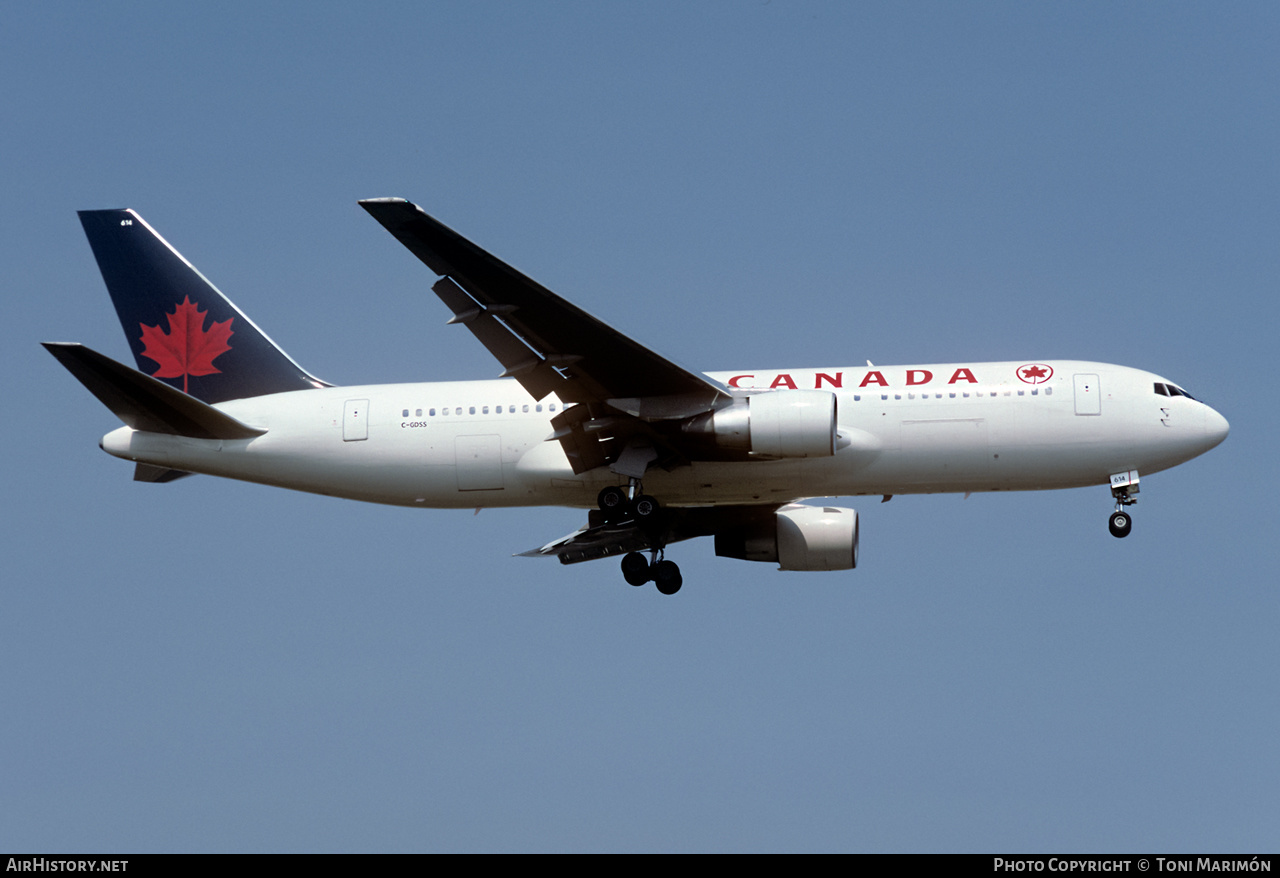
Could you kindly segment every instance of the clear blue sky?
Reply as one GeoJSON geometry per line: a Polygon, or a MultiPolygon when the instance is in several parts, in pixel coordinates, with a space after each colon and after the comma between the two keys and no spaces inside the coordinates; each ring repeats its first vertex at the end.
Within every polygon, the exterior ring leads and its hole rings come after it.
{"type": "Polygon", "coordinates": [[[1280,14],[1274,4],[956,3],[772,3],[36,4],[0,12],[3,315],[5,571],[0,635],[0,849],[43,851],[841,850],[846,851],[1275,851],[1280,835],[1275,378],[1280,268],[1280,14]],[[702,370],[1073,357],[1150,368],[1187,387],[1232,421],[1232,437],[1204,458],[1145,480],[1131,538],[1110,538],[1106,488],[1039,494],[861,499],[862,567],[848,574],[796,574],[714,557],[706,539],[673,548],[687,582],[676,599],[624,585],[613,561],[571,566],[509,556],[576,528],[577,510],[418,511],[370,506],[207,478],[144,486],[96,444],[115,421],[37,343],[75,339],[125,360],[126,347],[74,210],[134,207],[308,369],[336,384],[494,377],[500,368],[429,292],[430,274],[355,205],[358,197],[402,195],[603,319],[686,365],[702,370]]]}

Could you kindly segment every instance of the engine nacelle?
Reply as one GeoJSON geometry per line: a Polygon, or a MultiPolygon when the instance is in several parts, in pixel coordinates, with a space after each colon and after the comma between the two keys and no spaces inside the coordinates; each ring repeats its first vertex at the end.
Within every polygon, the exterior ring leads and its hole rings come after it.
{"type": "Polygon", "coordinates": [[[857,511],[845,508],[790,505],[777,510],[774,515],[747,526],[715,534],[715,552],[718,556],[765,562],[777,562],[781,570],[806,571],[846,570],[856,568],[859,542],[857,511]]]}
{"type": "Polygon", "coordinates": [[[692,419],[683,426],[685,432],[710,436],[719,447],[740,449],[764,456],[779,458],[799,458],[832,456],[837,449],[836,398],[832,392],[816,390],[784,390],[757,394],[727,407],[692,419]]]}

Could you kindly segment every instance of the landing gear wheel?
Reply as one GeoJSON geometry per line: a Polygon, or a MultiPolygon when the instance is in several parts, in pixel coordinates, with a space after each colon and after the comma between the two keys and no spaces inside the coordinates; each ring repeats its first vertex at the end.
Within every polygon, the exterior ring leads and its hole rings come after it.
{"type": "Polygon", "coordinates": [[[598,505],[608,521],[615,521],[621,518],[626,512],[628,503],[625,491],[621,488],[616,486],[607,486],[600,491],[597,499],[598,505]]]}
{"type": "Polygon", "coordinates": [[[631,504],[631,513],[639,523],[647,523],[656,520],[660,510],[659,504],[652,496],[641,494],[634,499],[631,504]]]}
{"type": "Polygon", "coordinates": [[[1109,523],[1109,530],[1112,536],[1119,538],[1124,538],[1130,533],[1132,526],[1132,519],[1126,512],[1120,511],[1116,511],[1110,516],[1109,523]]]}
{"type": "Polygon", "coordinates": [[[665,595],[672,595],[680,590],[683,581],[677,563],[663,559],[652,566],[652,577],[659,592],[665,595]]]}
{"type": "Polygon", "coordinates": [[[624,556],[621,563],[622,574],[627,583],[633,586],[640,586],[649,581],[651,577],[650,564],[643,554],[636,552],[631,552],[624,556]]]}

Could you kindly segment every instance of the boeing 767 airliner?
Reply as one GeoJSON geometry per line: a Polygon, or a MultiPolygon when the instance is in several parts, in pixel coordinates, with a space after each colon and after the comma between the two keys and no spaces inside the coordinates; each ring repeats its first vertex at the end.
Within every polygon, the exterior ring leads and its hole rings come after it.
{"type": "Polygon", "coordinates": [[[1109,485],[1116,506],[1108,525],[1113,536],[1127,536],[1140,477],[1183,463],[1223,442],[1229,427],[1222,415],[1158,374],[1121,366],[1064,360],[690,372],[589,315],[402,199],[381,197],[359,203],[439,278],[431,289],[501,364],[501,377],[490,380],[339,387],[306,372],[132,210],[86,210],[79,215],[129,342],[138,371],[76,343],[48,343],[44,346],[125,424],[100,440],[107,453],[136,463],[135,480],[161,483],[196,472],[363,501],[414,507],[569,506],[590,509],[583,528],[526,553],[572,563],[620,554],[625,581],[673,595],[683,583],[678,566],[663,556],[670,543],[713,535],[717,556],[776,563],[784,570],[846,570],[858,563],[857,511],[797,501],[832,496],[1031,490],[1109,485]]]}

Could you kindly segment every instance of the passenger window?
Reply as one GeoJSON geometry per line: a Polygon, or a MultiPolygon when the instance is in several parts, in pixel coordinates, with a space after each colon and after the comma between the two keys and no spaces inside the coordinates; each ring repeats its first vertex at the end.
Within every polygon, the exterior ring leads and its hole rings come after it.
{"type": "Polygon", "coordinates": [[[859,401],[861,400],[861,396],[857,394],[855,394],[853,398],[854,398],[854,401],[859,401]]]}
{"type": "Polygon", "coordinates": [[[432,417],[436,416],[436,409],[434,408],[430,408],[429,411],[429,416],[432,417]]]}
{"type": "Polygon", "coordinates": [[[459,416],[462,415],[463,411],[462,407],[456,407],[455,412],[455,414],[459,416]]]}
{"type": "Polygon", "coordinates": [[[522,411],[526,414],[529,410],[529,406],[526,404],[522,406],[522,411]]]}
{"type": "Polygon", "coordinates": [[[542,412],[543,408],[542,403],[541,405],[540,403],[536,405],[536,411],[538,412],[542,412]]]}
{"type": "Polygon", "coordinates": [[[552,412],[556,411],[556,406],[554,403],[550,404],[549,405],[549,411],[552,412]]]}
{"type": "Polygon", "coordinates": [[[487,415],[488,413],[489,415],[489,407],[485,405],[482,409],[482,413],[487,415]]]}
{"type": "Polygon", "coordinates": [[[401,416],[407,418],[409,415],[409,411],[408,409],[404,409],[401,416]]]}
{"type": "Polygon", "coordinates": [[[415,417],[421,417],[422,415],[423,410],[421,408],[417,408],[415,412],[415,417]]]}

